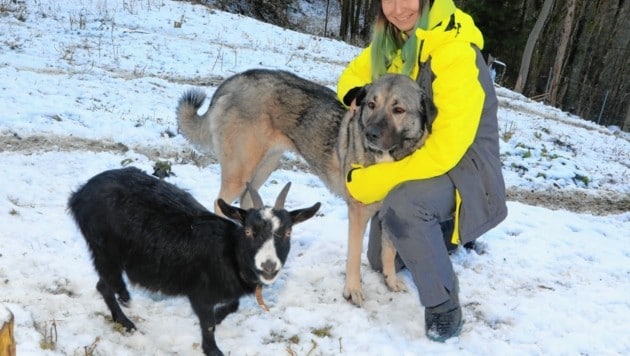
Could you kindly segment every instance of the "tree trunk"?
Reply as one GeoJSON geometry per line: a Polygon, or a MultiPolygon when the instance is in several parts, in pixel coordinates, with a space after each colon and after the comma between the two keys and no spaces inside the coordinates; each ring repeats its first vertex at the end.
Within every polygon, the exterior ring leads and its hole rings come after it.
{"type": "Polygon", "coordinates": [[[14,335],[14,321],[13,314],[7,309],[3,306],[0,305],[0,355],[5,356],[16,356],[16,349],[14,335]],[[8,317],[3,317],[4,314],[8,317]]]}
{"type": "Polygon", "coordinates": [[[356,45],[357,44],[363,45],[363,42],[370,39],[370,31],[373,19],[375,18],[376,12],[380,3],[374,0],[341,0],[341,11],[339,35],[342,40],[356,45]]]}
{"type": "Polygon", "coordinates": [[[356,38],[359,31],[360,25],[360,21],[362,6],[362,0],[355,0],[354,5],[353,3],[354,10],[352,22],[350,30],[351,36],[350,35],[351,43],[355,43],[356,38]]]}
{"type": "Polygon", "coordinates": [[[526,83],[533,51],[537,40],[543,28],[545,23],[551,12],[555,0],[545,0],[539,16],[535,24],[530,33],[524,50],[519,73],[514,89],[517,92],[522,93],[526,83]]]}
{"type": "Polygon", "coordinates": [[[560,80],[561,80],[568,46],[571,41],[572,34],[572,30],[574,26],[574,17],[575,19],[577,0],[568,0],[567,2],[564,23],[560,34],[561,36],[553,67],[549,93],[549,103],[554,106],[556,106],[558,99],[558,92],[560,85],[560,80]]]}
{"type": "Polygon", "coordinates": [[[626,132],[630,132],[630,104],[629,104],[626,112],[626,116],[623,124],[621,127],[622,130],[626,132]]]}
{"type": "Polygon", "coordinates": [[[339,35],[342,40],[348,41],[350,38],[350,30],[351,26],[354,16],[354,0],[341,0],[341,11],[340,26],[339,35]]]}

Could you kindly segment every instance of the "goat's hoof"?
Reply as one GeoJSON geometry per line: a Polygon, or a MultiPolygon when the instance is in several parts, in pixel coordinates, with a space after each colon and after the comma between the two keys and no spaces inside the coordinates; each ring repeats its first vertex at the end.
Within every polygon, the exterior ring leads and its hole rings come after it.
{"type": "Polygon", "coordinates": [[[388,288],[391,292],[405,292],[408,290],[406,285],[402,280],[395,277],[392,278],[386,277],[385,282],[388,288]]]}
{"type": "Polygon", "coordinates": [[[346,287],[343,293],[344,298],[352,303],[357,306],[360,307],[362,306],[364,300],[364,296],[362,291],[361,288],[350,288],[346,287]]]}
{"type": "Polygon", "coordinates": [[[119,326],[123,328],[127,332],[131,332],[137,329],[134,323],[127,319],[125,320],[115,320],[114,322],[119,326]]]}
{"type": "Polygon", "coordinates": [[[216,347],[205,347],[204,345],[203,350],[205,355],[212,356],[224,356],[224,353],[215,346],[216,347]]]}

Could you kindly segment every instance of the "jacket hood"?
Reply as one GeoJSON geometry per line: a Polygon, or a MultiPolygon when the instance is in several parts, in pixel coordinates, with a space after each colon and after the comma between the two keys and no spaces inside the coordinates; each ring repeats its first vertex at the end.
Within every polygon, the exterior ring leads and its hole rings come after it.
{"type": "Polygon", "coordinates": [[[430,29],[434,28],[440,24],[442,20],[446,18],[452,14],[456,12],[456,6],[452,0],[436,0],[430,9],[429,16],[429,21],[428,28],[430,29]]]}
{"type": "Polygon", "coordinates": [[[416,35],[419,43],[424,42],[420,56],[420,61],[425,62],[434,50],[449,43],[458,41],[472,43],[482,50],[484,42],[482,33],[475,24],[471,16],[456,8],[455,3],[451,0],[436,0],[431,8],[429,15],[429,30],[416,29],[416,35]]]}

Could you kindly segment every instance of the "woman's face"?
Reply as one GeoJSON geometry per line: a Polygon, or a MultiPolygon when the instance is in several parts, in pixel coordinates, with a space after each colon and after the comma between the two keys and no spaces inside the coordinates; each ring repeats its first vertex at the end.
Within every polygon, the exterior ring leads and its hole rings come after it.
{"type": "Polygon", "coordinates": [[[381,5],[383,13],[389,22],[393,24],[397,29],[408,33],[412,31],[420,14],[420,0],[382,0],[381,5]]]}

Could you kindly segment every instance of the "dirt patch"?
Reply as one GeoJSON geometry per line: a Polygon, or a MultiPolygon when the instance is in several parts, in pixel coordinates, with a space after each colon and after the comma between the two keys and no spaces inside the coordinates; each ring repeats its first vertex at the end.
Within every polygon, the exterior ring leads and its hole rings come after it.
{"type": "MultiPolygon", "coordinates": [[[[21,137],[16,134],[0,135],[0,152],[23,152],[27,154],[39,152],[57,152],[76,151],[109,152],[123,154],[131,150],[148,158],[153,161],[162,161],[167,160],[182,164],[193,164],[202,167],[218,162],[212,155],[200,155],[192,149],[185,149],[177,150],[172,148],[141,146],[128,146],[123,143],[105,140],[94,140],[69,136],[38,136],[21,137]]],[[[555,210],[561,210],[598,215],[618,214],[630,211],[630,196],[617,192],[596,190],[592,191],[568,189],[548,191],[534,190],[528,190],[516,187],[510,187],[507,192],[508,201],[516,201],[530,205],[539,206],[555,210]]],[[[281,168],[309,172],[309,167],[303,162],[298,160],[284,159],[281,163],[281,168]]]]}
{"type": "Polygon", "coordinates": [[[0,152],[22,152],[26,154],[40,152],[65,152],[76,151],[107,152],[123,154],[131,150],[147,157],[152,161],[169,160],[182,164],[193,163],[199,166],[205,166],[209,164],[216,163],[214,157],[198,155],[193,149],[185,149],[179,150],[172,148],[144,146],[129,146],[120,142],[108,140],[96,140],[70,136],[40,135],[21,137],[16,134],[10,134],[8,135],[0,135],[0,152]]]}
{"type": "Polygon", "coordinates": [[[553,210],[566,210],[581,213],[589,213],[595,215],[621,214],[630,211],[630,197],[626,194],[610,191],[603,191],[599,190],[589,191],[573,189],[568,189],[549,191],[532,191],[514,187],[510,187],[507,192],[507,198],[511,201],[517,201],[525,204],[544,207],[553,210]]]}

